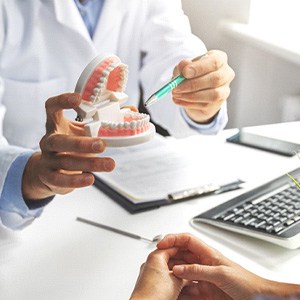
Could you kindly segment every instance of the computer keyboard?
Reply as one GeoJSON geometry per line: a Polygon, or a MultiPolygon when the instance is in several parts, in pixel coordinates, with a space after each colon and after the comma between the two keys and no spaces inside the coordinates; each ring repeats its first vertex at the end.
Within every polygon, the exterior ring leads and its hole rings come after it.
{"type": "MultiPolygon", "coordinates": [[[[219,227],[271,242],[284,247],[292,249],[300,247],[300,190],[294,182],[285,174],[284,175],[245,193],[226,202],[193,218],[191,222],[193,226],[198,227],[203,223],[207,223],[219,227]]],[[[300,177],[300,168],[289,173],[299,181],[300,177]]]]}

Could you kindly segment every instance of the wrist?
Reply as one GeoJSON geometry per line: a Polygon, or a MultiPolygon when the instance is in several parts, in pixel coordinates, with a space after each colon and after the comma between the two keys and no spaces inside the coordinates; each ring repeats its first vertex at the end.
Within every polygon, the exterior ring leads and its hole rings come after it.
{"type": "Polygon", "coordinates": [[[265,282],[263,290],[263,294],[265,295],[269,295],[283,297],[287,297],[291,296],[298,295],[300,294],[300,285],[298,284],[293,284],[280,282],[268,280],[265,280],[265,282]]]}
{"type": "Polygon", "coordinates": [[[202,113],[198,110],[193,109],[189,109],[185,108],[186,113],[191,120],[196,123],[201,124],[208,124],[212,122],[217,114],[219,113],[217,112],[212,115],[206,115],[202,113]]]}
{"type": "Polygon", "coordinates": [[[36,152],[30,157],[25,167],[22,179],[22,194],[24,199],[25,199],[36,201],[50,197],[54,195],[47,186],[43,184],[39,177],[38,173],[40,170],[39,161],[41,156],[41,152],[36,152]]]}

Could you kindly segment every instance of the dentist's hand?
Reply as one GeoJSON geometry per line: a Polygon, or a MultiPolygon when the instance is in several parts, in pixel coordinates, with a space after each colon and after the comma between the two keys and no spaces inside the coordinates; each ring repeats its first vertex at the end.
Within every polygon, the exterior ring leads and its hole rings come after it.
{"type": "Polygon", "coordinates": [[[222,104],[228,97],[230,93],[230,82],[234,79],[235,74],[231,67],[228,65],[226,53],[219,50],[212,50],[200,59],[194,61],[184,60],[179,63],[175,69],[174,75],[178,75],[180,73],[187,79],[174,89],[172,93],[174,103],[185,108],[187,115],[194,121],[200,123],[207,123],[211,122],[218,112],[222,104]]]}
{"type": "Polygon", "coordinates": [[[23,176],[22,188],[23,198],[30,200],[41,199],[58,194],[65,194],[72,191],[73,189],[92,185],[94,181],[94,176],[89,172],[108,172],[113,170],[115,165],[113,159],[105,157],[97,157],[97,154],[103,152],[105,148],[105,144],[99,137],[86,137],[82,123],[70,121],[63,116],[63,109],[73,109],[80,104],[81,99],[79,94],[69,93],[47,99],[45,107],[47,115],[46,128],[46,133],[40,142],[40,147],[41,151],[34,153],[27,163],[23,176]]]}

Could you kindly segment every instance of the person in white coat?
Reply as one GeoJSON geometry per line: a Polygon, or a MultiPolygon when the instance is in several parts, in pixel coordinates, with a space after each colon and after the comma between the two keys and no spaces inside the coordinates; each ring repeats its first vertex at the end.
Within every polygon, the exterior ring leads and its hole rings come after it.
{"type": "Polygon", "coordinates": [[[145,99],[171,79],[174,74],[181,73],[188,79],[162,100],[149,108],[152,120],[167,130],[172,135],[179,137],[196,133],[213,134],[223,129],[227,121],[226,101],[230,92],[230,84],[234,77],[234,72],[228,64],[226,54],[218,50],[207,51],[203,43],[192,34],[187,17],[183,13],[180,0],[84,0],[40,0],[32,1],[10,0],[0,0],[0,201],[0,221],[4,226],[14,229],[20,229],[31,223],[41,213],[44,206],[57,194],[67,193],[77,188],[93,184],[94,177],[90,172],[113,171],[114,163],[112,158],[95,155],[104,151],[105,146],[100,138],[85,137],[81,125],[72,121],[75,117],[73,109],[80,104],[80,95],[73,93],[77,79],[88,62],[101,53],[113,53],[129,66],[129,75],[126,92],[130,96],[127,104],[138,106],[141,88],[145,99]],[[192,63],[191,59],[207,52],[207,56],[192,63]]]}

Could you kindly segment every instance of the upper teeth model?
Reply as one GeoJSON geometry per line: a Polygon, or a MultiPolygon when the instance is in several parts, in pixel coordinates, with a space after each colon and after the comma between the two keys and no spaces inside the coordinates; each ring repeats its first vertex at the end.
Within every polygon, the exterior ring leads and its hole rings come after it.
{"type": "Polygon", "coordinates": [[[123,64],[117,56],[113,55],[107,55],[103,56],[98,56],[89,63],[83,71],[76,85],[75,92],[80,93],[82,97],[82,101],[80,105],[76,110],[78,115],[76,121],[85,121],[86,123],[84,127],[87,135],[92,136],[98,136],[104,139],[107,146],[119,147],[139,144],[147,141],[153,137],[155,133],[155,127],[150,121],[149,115],[131,111],[129,108],[121,108],[121,105],[129,98],[124,92],[126,86],[128,73],[128,69],[127,65],[123,64]]]}

